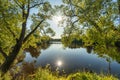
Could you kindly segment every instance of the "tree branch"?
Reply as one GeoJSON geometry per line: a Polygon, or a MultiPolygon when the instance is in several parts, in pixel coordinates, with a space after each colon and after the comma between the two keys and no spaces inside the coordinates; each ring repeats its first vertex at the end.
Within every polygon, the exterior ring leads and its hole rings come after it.
{"type": "Polygon", "coordinates": [[[18,40],[17,44],[22,45],[23,40],[24,40],[26,28],[27,18],[26,20],[25,8],[25,4],[23,2],[22,7],[22,16],[23,20],[24,20],[22,24],[22,28],[19,39],[18,40]]]}
{"type": "MultiPolygon", "coordinates": [[[[91,25],[92,25],[101,33],[102,32],[99,26],[98,27],[98,23],[97,25],[96,22],[89,19],[90,18],[85,17],[87,13],[88,14],[87,10],[91,9],[90,8],[89,6],[85,11],[82,7],[81,7],[77,5],[73,4],[72,4],[71,0],[68,1],[70,1],[70,5],[71,4],[76,7],[77,7],[82,10],[82,13],[83,11],[85,16],[84,17],[84,18],[89,21],[91,25]]],[[[91,4],[92,6],[92,3],[91,4]]],[[[78,20],[79,22],[79,19],[78,20]]],[[[75,22],[76,22],[76,21],[75,20],[75,22]]]]}
{"type": "MultiPolygon", "coordinates": [[[[14,38],[15,36],[14,32],[10,29],[9,24],[5,19],[5,17],[3,19],[6,25],[6,27],[13,36],[14,38]]],[[[1,14],[4,16],[5,16],[4,13],[1,14]]]]}
{"type": "Polygon", "coordinates": [[[22,10],[22,6],[15,0],[14,1],[22,10]]]}
{"type": "Polygon", "coordinates": [[[99,33],[103,32],[102,31],[98,25],[95,21],[89,20],[90,24],[94,26],[99,33]]]}
{"type": "Polygon", "coordinates": [[[80,20],[78,19],[76,20],[71,24],[73,25],[80,20]]]}
{"type": "Polygon", "coordinates": [[[79,21],[79,19],[76,20],[72,22],[71,20],[71,26],[69,34],[69,37],[72,32],[75,26],[74,25],[75,23],[79,21]]]}
{"type": "Polygon", "coordinates": [[[28,18],[30,10],[30,0],[28,0],[28,3],[27,8],[28,6],[27,10],[26,19],[28,18]]]}
{"type": "Polygon", "coordinates": [[[31,35],[32,34],[35,32],[40,25],[41,24],[43,24],[41,23],[45,20],[43,18],[43,20],[39,22],[33,30],[24,38],[23,42],[24,44],[31,35]]]}
{"type": "Polygon", "coordinates": [[[44,2],[40,3],[34,5],[30,7],[30,9],[35,7],[38,6],[39,6],[45,3],[42,3],[44,2]]]}
{"type": "Polygon", "coordinates": [[[1,47],[0,46],[0,51],[4,58],[7,58],[7,54],[3,51],[1,47]]]}

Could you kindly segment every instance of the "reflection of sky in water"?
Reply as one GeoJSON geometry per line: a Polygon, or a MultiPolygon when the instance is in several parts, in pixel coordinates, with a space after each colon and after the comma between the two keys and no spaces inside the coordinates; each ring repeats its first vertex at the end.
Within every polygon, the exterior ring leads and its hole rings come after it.
{"type": "Polygon", "coordinates": [[[32,62],[36,60],[36,58],[32,57],[29,52],[26,52],[25,55],[26,56],[24,60],[24,61],[28,62],[32,62]]]}
{"type": "Polygon", "coordinates": [[[51,45],[48,49],[44,50],[41,50],[41,52],[40,57],[39,55],[37,59],[31,57],[29,53],[26,53],[26,58],[24,60],[26,61],[33,62],[33,60],[36,60],[36,67],[41,66],[45,66],[46,64],[50,64],[52,68],[54,68],[58,67],[59,69],[63,69],[66,73],[70,73],[74,71],[81,70],[86,69],[84,70],[99,72],[97,73],[103,72],[108,73],[106,72],[110,72],[114,74],[118,74],[119,73],[120,75],[120,64],[116,63],[118,62],[112,61],[110,62],[112,63],[107,62],[106,59],[100,57],[99,58],[97,54],[93,54],[93,50],[92,53],[87,53],[86,49],[84,48],[71,49],[69,48],[64,49],[62,46],[62,44],[51,44],[51,45]]]}

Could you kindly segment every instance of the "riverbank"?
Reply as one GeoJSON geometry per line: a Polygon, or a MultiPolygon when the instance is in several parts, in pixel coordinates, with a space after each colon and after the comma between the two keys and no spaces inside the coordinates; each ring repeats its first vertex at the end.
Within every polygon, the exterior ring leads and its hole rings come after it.
{"type": "Polygon", "coordinates": [[[0,77],[0,80],[4,80],[2,79],[7,80],[12,80],[10,79],[17,80],[118,80],[120,79],[113,77],[115,76],[110,75],[106,75],[100,74],[99,75],[95,73],[85,72],[80,72],[68,75],[69,76],[58,76],[55,72],[55,74],[50,72],[48,69],[43,69],[39,68],[39,69],[35,71],[35,73],[27,75],[29,74],[16,75],[15,77],[14,77],[9,74],[11,73],[6,73],[8,74],[4,75],[4,77],[0,77]]]}

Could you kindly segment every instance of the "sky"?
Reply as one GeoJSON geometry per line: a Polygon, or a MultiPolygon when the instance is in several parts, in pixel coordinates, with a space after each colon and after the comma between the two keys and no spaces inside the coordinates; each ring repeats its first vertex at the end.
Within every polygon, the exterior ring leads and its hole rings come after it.
{"type": "MultiPolygon", "coordinates": [[[[55,22],[55,18],[54,20],[50,20],[48,21],[50,24],[50,26],[55,32],[56,33],[54,37],[51,38],[60,38],[63,32],[63,27],[59,27],[56,21],[55,22]]],[[[55,5],[61,5],[62,4],[62,0],[46,0],[49,1],[53,8],[55,5]]],[[[39,11],[35,9],[34,9],[32,10],[31,11],[31,15],[33,13],[37,13],[39,11]]],[[[27,26],[29,27],[32,23],[32,21],[28,20],[28,22],[27,26]]],[[[61,14],[59,13],[57,16],[59,16],[61,14]]],[[[113,0],[115,2],[118,0],[113,0]]],[[[56,16],[56,15],[55,14],[55,16],[56,16]]],[[[57,18],[56,17],[56,19],[57,19],[57,18]]]]}
{"type": "MultiPolygon", "coordinates": [[[[53,19],[55,20],[48,20],[48,23],[50,23],[50,27],[54,30],[55,34],[56,32],[55,36],[51,37],[54,38],[60,38],[62,33],[63,33],[63,27],[58,27],[58,25],[56,21],[56,19],[59,19],[57,18],[53,19]]],[[[62,0],[48,0],[52,6],[53,7],[56,5],[61,5],[62,4],[62,0]]],[[[30,13],[30,14],[37,13],[39,11],[36,9],[32,9],[30,13]]],[[[27,27],[30,28],[30,26],[32,23],[31,19],[30,21],[29,19],[28,22],[27,27]]],[[[60,16],[58,15],[60,14],[56,15],[54,16],[60,16]]]]}
{"type": "Polygon", "coordinates": [[[53,6],[56,5],[61,5],[62,4],[62,0],[48,0],[53,6]]]}
{"type": "MultiPolygon", "coordinates": [[[[52,29],[54,30],[56,34],[55,35],[53,38],[60,38],[62,33],[63,33],[63,27],[59,27],[56,21],[52,20],[48,22],[50,23],[52,29]]],[[[54,8],[54,5],[61,5],[62,4],[62,0],[48,0],[54,8]]],[[[60,14],[56,15],[59,16],[59,15],[60,14]]]]}

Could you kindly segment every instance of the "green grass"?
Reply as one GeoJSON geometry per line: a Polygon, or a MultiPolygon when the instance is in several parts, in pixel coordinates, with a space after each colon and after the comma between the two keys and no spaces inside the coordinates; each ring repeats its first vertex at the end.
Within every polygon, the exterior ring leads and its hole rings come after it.
{"type": "Polygon", "coordinates": [[[95,73],[84,72],[80,72],[72,74],[70,74],[70,75],[66,77],[62,76],[55,76],[55,74],[53,75],[49,70],[45,69],[41,69],[37,70],[35,74],[31,75],[28,76],[28,78],[27,76],[25,80],[118,80],[118,79],[110,75],[106,75],[106,76],[102,74],[98,75],[95,73]]]}
{"type": "MultiPolygon", "coordinates": [[[[67,77],[63,76],[58,76],[56,73],[56,75],[52,73],[47,69],[41,69],[41,68],[34,73],[35,74],[23,75],[25,74],[17,76],[15,79],[16,80],[119,80],[119,79],[114,77],[110,75],[106,75],[106,76],[102,74],[97,75],[96,73],[83,72],[79,72],[77,73],[71,74],[68,76],[67,77]]],[[[9,75],[11,74],[7,73],[4,77],[0,77],[0,80],[11,80],[12,78],[13,77],[9,75]]]]}

